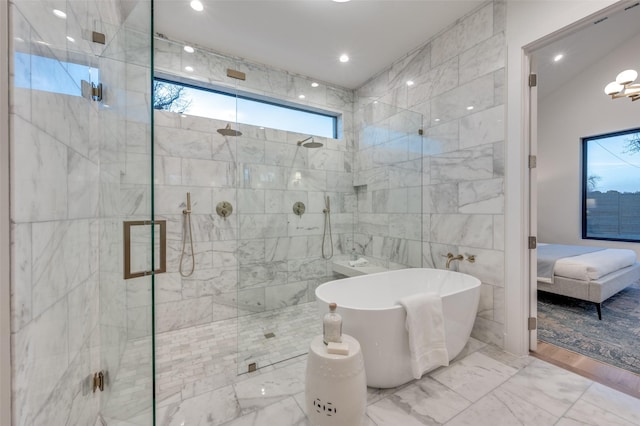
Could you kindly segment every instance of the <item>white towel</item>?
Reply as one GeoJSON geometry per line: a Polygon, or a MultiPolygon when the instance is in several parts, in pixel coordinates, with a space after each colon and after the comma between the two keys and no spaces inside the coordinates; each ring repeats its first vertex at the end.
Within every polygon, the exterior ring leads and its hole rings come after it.
{"type": "Polygon", "coordinates": [[[354,261],[349,261],[349,265],[353,267],[357,267],[366,265],[369,263],[365,258],[361,257],[360,258],[354,261]]]}
{"type": "Polygon", "coordinates": [[[444,319],[442,311],[442,299],[437,293],[422,293],[403,298],[398,302],[406,309],[406,328],[408,332],[412,372],[415,379],[419,379],[423,373],[436,367],[449,365],[449,358],[445,341],[444,319]]]}

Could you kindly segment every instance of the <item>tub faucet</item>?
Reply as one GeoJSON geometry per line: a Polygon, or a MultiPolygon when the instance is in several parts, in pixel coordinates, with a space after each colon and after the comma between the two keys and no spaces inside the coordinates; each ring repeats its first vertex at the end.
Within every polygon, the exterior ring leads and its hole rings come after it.
{"type": "Polygon", "coordinates": [[[464,259],[464,256],[460,254],[459,254],[456,256],[455,256],[450,252],[446,254],[447,259],[446,264],[446,269],[449,269],[452,261],[457,260],[459,261],[464,259]]]}

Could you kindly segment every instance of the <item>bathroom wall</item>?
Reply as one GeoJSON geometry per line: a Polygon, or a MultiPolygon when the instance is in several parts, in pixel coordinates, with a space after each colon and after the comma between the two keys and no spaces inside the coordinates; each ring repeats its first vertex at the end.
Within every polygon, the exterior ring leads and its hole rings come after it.
{"type": "Polygon", "coordinates": [[[392,269],[421,266],[422,258],[422,137],[419,133],[422,125],[422,114],[378,101],[374,101],[356,111],[358,151],[356,172],[354,176],[358,202],[356,214],[357,232],[355,238],[356,252],[376,264],[392,269]]]}
{"type": "MultiPolygon", "coordinates": [[[[66,20],[52,15],[53,4],[46,7],[40,2],[18,2],[10,5],[13,51],[51,58],[56,62],[46,67],[46,72],[57,77],[55,88],[79,87],[81,81],[71,76],[64,64],[68,61],[98,68],[105,87],[105,101],[100,105],[76,95],[62,94],[36,88],[36,68],[41,68],[35,60],[11,57],[11,145],[12,297],[13,421],[15,425],[94,424],[99,414],[124,420],[117,412],[106,409],[113,391],[109,386],[105,392],[92,393],[90,380],[94,372],[104,369],[113,383],[117,382],[120,362],[128,344],[125,283],[122,278],[122,217],[137,214],[122,207],[127,194],[121,184],[121,176],[126,174],[122,147],[133,141],[135,135],[122,132],[133,122],[145,126],[141,111],[145,108],[147,128],[149,120],[148,85],[139,86],[135,94],[129,89],[137,83],[126,61],[130,48],[142,46],[131,39],[141,40],[138,32],[134,38],[123,27],[135,4],[115,2],[71,2],[54,5],[67,13],[66,20]],[[86,37],[93,30],[106,33],[107,46],[89,42],[86,37]],[[27,81],[27,87],[14,87],[17,80],[27,81]],[[16,79],[15,69],[23,75],[16,79]]],[[[138,401],[129,393],[129,407],[138,414],[151,406],[151,388],[138,401]]],[[[143,144],[144,132],[135,136],[138,146],[143,144]]],[[[139,50],[132,55],[144,61],[139,50]]],[[[150,379],[151,368],[144,371],[150,379]]]]}
{"type": "MultiPolygon", "coordinates": [[[[504,35],[505,7],[504,2],[496,1],[487,4],[463,18],[421,47],[409,53],[357,90],[357,108],[371,109],[373,101],[417,112],[423,115],[422,203],[422,266],[443,268],[447,252],[476,255],[476,263],[460,262],[453,268],[480,278],[482,282],[480,306],[473,333],[475,338],[503,346],[504,304],[504,89],[506,44],[504,35]],[[406,85],[410,79],[414,85],[406,85]]],[[[365,131],[358,140],[358,157],[356,175],[367,170],[368,158],[390,154],[393,149],[398,162],[377,167],[376,175],[392,174],[396,166],[406,161],[407,145],[403,143],[395,147],[375,144],[375,139],[365,131]]],[[[358,187],[358,206],[376,199],[378,187],[358,187]]],[[[397,213],[392,210],[398,203],[390,202],[386,207],[390,216],[397,213]]],[[[387,236],[377,235],[381,239],[393,237],[390,226],[387,236]]],[[[407,179],[415,180],[415,175],[406,174],[407,179]]],[[[366,230],[359,222],[358,232],[366,230]]],[[[419,250],[413,244],[411,250],[419,250]]]]}
{"type": "MultiPolygon", "coordinates": [[[[195,53],[186,53],[180,43],[156,38],[155,53],[155,72],[225,88],[233,93],[236,89],[280,100],[336,112],[341,114],[338,139],[315,137],[325,145],[317,150],[298,147],[296,143],[310,135],[234,123],[235,114],[231,115],[228,122],[164,111],[155,111],[155,210],[157,219],[167,219],[169,232],[168,272],[156,277],[156,307],[157,331],[161,332],[233,318],[237,315],[275,309],[312,301],[315,286],[333,277],[331,262],[321,258],[324,195],[330,196],[334,252],[336,257],[351,250],[355,199],[352,174],[352,92],[323,84],[313,89],[310,79],[283,71],[206,51],[197,47],[195,53]],[[191,192],[193,232],[196,256],[195,273],[190,277],[181,277],[178,271],[182,247],[183,217],[187,192],[191,192]],[[233,204],[233,214],[225,220],[216,214],[216,205],[224,200],[233,204]],[[229,124],[243,133],[238,137],[224,136],[215,131],[229,124]],[[247,73],[245,82],[226,77],[227,67],[247,73]],[[302,217],[295,216],[292,209],[295,201],[304,201],[307,210],[302,217]],[[185,72],[185,66],[193,66],[193,72],[185,72]],[[297,98],[305,93],[305,101],[297,98]]],[[[183,270],[189,272],[192,260],[187,255],[183,261],[183,270]]]]}

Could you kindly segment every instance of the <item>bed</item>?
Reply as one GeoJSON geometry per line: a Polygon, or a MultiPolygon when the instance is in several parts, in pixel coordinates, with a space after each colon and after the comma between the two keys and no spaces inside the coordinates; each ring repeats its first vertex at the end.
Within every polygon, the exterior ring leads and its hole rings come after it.
{"type": "Polygon", "coordinates": [[[538,290],[592,302],[596,304],[598,318],[602,320],[601,304],[607,299],[640,279],[640,268],[635,251],[624,249],[614,249],[597,247],[571,246],[548,244],[538,244],[538,290]]]}

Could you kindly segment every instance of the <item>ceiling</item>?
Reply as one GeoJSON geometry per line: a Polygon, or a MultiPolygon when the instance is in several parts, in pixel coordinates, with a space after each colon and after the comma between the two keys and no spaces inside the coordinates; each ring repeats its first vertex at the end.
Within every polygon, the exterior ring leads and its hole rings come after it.
{"type": "MultiPolygon", "coordinates": [[[[609,54],[616,47],[640,33],[640,4],[625,10],[620,10],[612,13],[604,19],[601,18],[535,51],[532,55],[536,64],[536,69],[538,76],[538,96],[542,99],[550,94],[587,68],[609,54]],[[564,54],[563,60],[556,62],[552,59],[558,54],[564,54]]],[[[615,79],[615,75],[611,75],[605,83],[615,79]]],[[[640,67],[640,58],[636,61],[640,67]]]]}
{"type": "Polygon", "coordinates": [[[326,0],[202,0],[204,11],[196,12],[189,5],[189,0],[155,0],[154,5],[154,31],[176,41],[183,41],[218,52],[243,58],[317,79],[324,82],[350,89],[358,88],[369,79],[433,37],[463,16],[479,7],[486,0],[355,0],[343,3],[326,0]],[[350,61],[342,64],[338,59],[342,53],[349,54],[350,61]]]}

